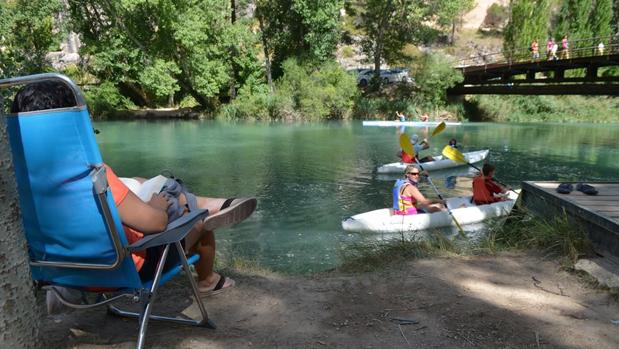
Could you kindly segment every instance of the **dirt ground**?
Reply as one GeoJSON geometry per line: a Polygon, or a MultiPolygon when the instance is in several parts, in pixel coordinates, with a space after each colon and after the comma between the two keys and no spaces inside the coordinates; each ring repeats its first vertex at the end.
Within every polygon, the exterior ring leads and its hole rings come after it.
{"type": "MultiPolygon", "coordinates": [[[[150,322],[146,346],[154,348],[595,348],[619,348],[619,325],[612,322],[619,319],[619,305],[608,292],[587,286],[579,277],[561,269],[557,262],[526,254],[503,254],[496,257],[435,258],[409,262],[389,271],[351,275],[329,273],[311,277],[290,277],[271,275],[234,275],[237,286],[218,295],[205,298],[210,317],[218,326],[217,330],[154,322],[150,322]]],[[[45,317],[43,325],[49,348],[134,348],[138,322],[106,315],[104,308],[45,317]]],[[[193,316],[198,312],[181,275],[162,288],[155,313],[176,310],[193,316]]]]}

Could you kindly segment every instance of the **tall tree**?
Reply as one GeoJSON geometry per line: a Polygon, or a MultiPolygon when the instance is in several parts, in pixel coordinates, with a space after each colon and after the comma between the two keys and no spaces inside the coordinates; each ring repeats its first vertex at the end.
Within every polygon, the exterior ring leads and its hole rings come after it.
{"type": "Polygon", "coordinates": [[[566,35],[571,38],[575,39],[586,38],[590,38],[592,35],[590,20],[591,13],[593,8],[593,0],[565,0],[559,12],[554,32],[556,38],[560,38],[566,35]]]}
{"type": "Polygon", "coordinates": [[[0,197],[2,197],[2,207],[0,215],[0,265],[0,340],[3,348],[39,348],[39,321],[41,315],[34,296],[25,240],[21,220],[21,216],[17,196],[17,192],[13,169],[4,120],[0,119],[0,181],[0,197]]]}
{"type": "Polygon", "coordinates": [[[450,31],[449,40],[452,45],[454,41],[456,29],[458,21],[460,21],[462,15],[473,8],[475,4],[475,0],[443,0],[441,1],[435,1],[433,11],[437,17],[437,24],[445,30],[450,31]]]}
{"type": "Polygon", "coordinates": [[[612,31],[611,25],[613,16],[613,0],[595,0],[595,6],[593,7],[589,21],[592,35],[596,37],[607,37],[611,35],[612,31]]]}
{"type": "Polygon", "coordinates": [[[255,60],[253,35],[247,26],[231,22],[231,2],[227,0],[163,0],[159,1],[135,0],[116,1],[104,0],[74,0],[69,3],[74,30],[82,35],[82,55],[90,59],[89,70],[98,78],[115,84],[137,104],[154,106],[169,101],[171,95],[191,95],[204,107],[214,107],[222,95],[229,95],[231,79],[233,84],[244,84],[242,80],[233,79],[235,68],[231,68],[231,64],[236,64],[238,56],[255,60]]]}
{"type": "Polygon", "coordinates": [[[365,30],[366,36],[362,42],[362,48],[368,57],[372,58],[374,65],[374,73],[376,77],[380,74],[380,66],[384,58],[397,55],[407,43],[420,41],[425,27],[423,22],[429,18],[428,9],[424,1],[416,0],[402,0],[398,1],[390,0],[366,0],[365,12],[361,16],[362,22],[361,27],[365,30]]]}
{"type": "Polygon", "coordinates": [[[534,39],[540,41],[547,37],[550,23],[550,0],[514,0],[511,4],[511,14],[509,22],[505,29],[504,36],[504,53],[506,57],[511,57],[516,54],[523,54],[534,39]]]}
{"type": "Polygon", "coordinates": [[[271,70],[276,78],[282,74],[281,64],[288,58],[295,58],[303,62],[319,64],[332,59],[341,35],[340,30],[339,12],[343,5],[343,0],[325,0],[321,1],[309,0],[258,0],[256,4],[256,13],[261,31],[265,59],[270,66],[267,70],[271,70]]]}
{"type": "Polygon", "coordinates": [[[59,0],[14,0],[0,2],[0,40],[0,73],[5,76],[26,75],[32,73],[39,73],[52,68],[44,58],[54,42],[59,42],[59,32],[54,32],[54,19],[61,7],[59,0]]]}

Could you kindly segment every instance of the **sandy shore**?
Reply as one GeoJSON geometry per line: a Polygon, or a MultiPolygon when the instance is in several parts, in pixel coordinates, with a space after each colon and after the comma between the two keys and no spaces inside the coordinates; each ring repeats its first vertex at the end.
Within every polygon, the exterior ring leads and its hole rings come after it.
{"type": "MultiPolygon", "coordinates": [[[[147,347],[158,348],[465,348],[619,348],[619,325],[610,322],[619,319],[619,303],[607,292],[587,285],[577,276],[564,270],[555,262],[528,254],[502,254],[494,257],[470,257],[436,258],[408,262],[390,271],[349,275],[331,273],[309,277],[288,277],[273,275],[235,275],[236,287],[218,295],[205,298],[210,317],[218,326],[217,330],[151,322],[148,332],[147,347]]],[[[137,333],[137,322],[106,315],[104,308],[44,318],[44,330],[50,348],[133,348],[137,333]]],[[[165,286],[154,311],[180,310],[187,315],[197,314],[197,307],[191,300],[183,278],[178,277],[165,286]]]]}

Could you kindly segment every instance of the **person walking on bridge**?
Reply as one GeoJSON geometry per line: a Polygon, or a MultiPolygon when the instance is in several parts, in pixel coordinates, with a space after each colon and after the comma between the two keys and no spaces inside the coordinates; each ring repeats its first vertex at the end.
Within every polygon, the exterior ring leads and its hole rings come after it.
{"type": "Polygon", "coordinates": [[[549,38],[547,42],[546,48],[546,52],[547,60],[552,60],[552,51],[554,44],[554,40],[553,38],[549,38]]]}
{"type": "Polygon", "coordinates": [[[565,34],[561,42],[562,47],[561,54],[561,59],[569,59],[569,45],[567,37],[565,34]]]}
{"type": "Polygon", "coordinates": [[[539,59],[539,45],[537,40],[536,39],[532,41],[530,49],[531,49],[532,57],[533,60],[535,60],[539,59]]]}

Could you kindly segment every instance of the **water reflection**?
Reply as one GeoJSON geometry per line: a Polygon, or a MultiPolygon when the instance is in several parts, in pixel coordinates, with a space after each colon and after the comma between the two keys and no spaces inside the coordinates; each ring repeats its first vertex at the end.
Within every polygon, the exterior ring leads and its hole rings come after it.
{"type": "MultiPolygon", "coordinates": [[[[337,263],[338,248],[342,245],[372,237],[344,233],[340,227],[341,218],[355,214],[389,206],[392,182],[398,175],[388,178],[375,174],[376,166],[397,160],[398,141],[394,128],[362,127],[360,123],[282,124],[251,124],[204,121],[164,121],[156,122],[134,121],[97,123],[96,127],[102,131],[98,138],[105,161],[123,176],[154,176],[166,168],[183,179],[194,192],[218,197],[257,196],[259,203],[256,213],[245,222],[233,228],[218,232],[218,249],[223,253],[257,261],[276,270],[296,273],[329,269],[337,263]]],[[[488,160],[497,165],[497,177],[517,188],[522,180],[616,180],[618,151],[614,144],[619,125],[545,124],[472,124],[449,128],[430,140],[430,153],[438,154],[451,137],[455,137],[465,150],[491,149],[488,160]]],[[[443,172],[432,173],[438,185],[446,175],[471,174],[475,171],[466,166],[443,172]]]]}

